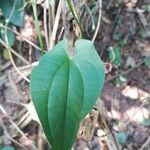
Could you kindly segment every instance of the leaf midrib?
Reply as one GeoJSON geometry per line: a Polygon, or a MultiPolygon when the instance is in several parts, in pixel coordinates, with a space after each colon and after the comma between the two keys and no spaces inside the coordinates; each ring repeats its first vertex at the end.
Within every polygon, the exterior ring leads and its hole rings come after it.
{"type": "MultiPolygon", "coordinates": [[[[73,63],[78,70],[79,73],[82,81],[83,93],[83,98],[82,105],[83,107],[84,97],[84,86],[83,82],[84,84],[83,80],[82,75],[79,68],[73,60],[75,59],[71,59],[70,61],[69,59],[69,75],[67,89],[68,89],[69,85],[70,77],[70,64],[73,63]]],[[[80,115],[82,111],[82,106],[79,114],[79,118],[78,122],[80,122],[80,115]]],[[[66,114],[67,110],[66,108],[65,115],[65,121],[63,122],[66,122],[66,114]]],[[[68,99],[67,97],[67,101],[66,105],[66,107],[68,103],[68,99]]],[[[67,96],[68,97],[68,92],[69,90],[67,90],[67,96]]],[[[64,137],[64,130],[63,132],[63,139],[64,137]]],[[[73,136],[75,136],[74,134],[73,136]]],[[[74,140],[73,138],[72,140],[74,140]]],[[[64,125],[65,125],[65,124],[64,123],[64,125]]],[[[63,129],[64,129],[64,128],[63,127],[63,129]]],[[[74,133],[75,133],[75,132],[74,131],[74,133]]]]}
{"type": "MultiPolygon", "coordinates": [[[[54,78],[58,72],[61,67],[68,61],[68,56],[66,56],[65,61],[61,64],[60,65],[55,72],[53,76],[50,84],[49,85],[49,91],[50,91],[52,83],[53,83],[54,78]]],[[[50,132],[51,132],[49,121],[49,110],[48,112],[49,108],[49,105],[46,106],[48,106],[47,109],[48,117],[48,121],[50,132]]],[[[53,141],[53,137],[51,138],[52,142],[51,140],[51,146],[53,142],[54,143],[53,141]]],[[[47,105],[49,103],[48,100],[49,102],[49,97],[48,95],[47,105]]],[[[55,149],[55,146],[53,143],[54,147],[53,149],[55,149]]],[[[67,55],[66,52],[65,54],[67,55]]],[[[65,52],[65,51],[64,50],[64,52],[65,52]]],[[[49,96],[49,93],[48,94],[49,96]]],[[[51,133],[51,135],[52,135],[52,134],[51,133]]]]}

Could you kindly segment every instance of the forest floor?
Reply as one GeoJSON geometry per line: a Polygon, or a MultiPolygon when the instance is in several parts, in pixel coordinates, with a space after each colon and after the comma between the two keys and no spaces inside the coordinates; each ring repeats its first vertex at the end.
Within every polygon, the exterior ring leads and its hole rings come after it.
{"type": "MultiPolygon", "coordinates": [[[[97,125],[101,123],[101,121],[92,111],[82,123],[77,140],[74,145],[74,150],[116,150],[108,148],[108,143],[109,139],[108,134],[115,136],[118,141],[118,145],[119,149],[130,150],[150,150],[150,0],[124,0],[123,2],[119,0],[103,0],[101,23],[98,35],[95,41],[95,46],[105,65],[106,69],[106,79],[103,91],[100,98],[106,108],[106,118],[107,126],[97,125]]],[[[48,150],[49,147],[44,137],[42,130],[37,122],[36,115],[32,106],[29,91],[29,85],[15,70],[11,63],[6,50],[1,44],[0,46],[0,109],[0,147],[10,146],[17,150],[28,150],[35,149],[34,145],[39,150],[48,150]]],[[[30,63],[37,61],[40,55],[39,51],[35,48],[29,45],[25,41],[21,41],[19,36],[16,35],[16,40],[13,48],[30,63]]],[[[25,15],[25,22],[24,27],[18,30],[20,34],[37,44],[37,40],[34,28],[33,17],[28,11],[25,15]]],[[[94,32],[91,28],[92,24],[88,15],[82,26],[85,26],[86,38],[91,39],[94,32]]],[[[22,65],[19,59],[14,56],[15,63],[19,66],[21,71],[28,77],[30,73],[31,67],[22,65]]],[[[93,19],[96,23],[98,16],[97,11],[93,19]]],[[[87,2],[89,6],[94,0],[87,2]]],[[[95,109],[99,110],[100,108],[95,109]]]]}

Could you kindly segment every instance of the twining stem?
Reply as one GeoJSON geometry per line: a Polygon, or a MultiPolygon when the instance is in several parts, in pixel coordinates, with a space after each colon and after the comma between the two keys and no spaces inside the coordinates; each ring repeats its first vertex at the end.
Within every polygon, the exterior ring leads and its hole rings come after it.
{"type": "Polygon", "coordinates": [[[67,0],[68,5],[71,12],[79,28],[81,36],[82,38],[82,30],[80,22],[77,16],[77,14],[75,10],[75,8],[72,2],[72,0],[67,0]]]}
{"type": "Polygon", "coordinates": [[[49,49],[51,50],[53,48],[56,38],[58,27],[61,14],[62,10],[61,7],[62,9],[62,4],[63,0],[59,0],[59,2],[56,15],[55,18],[53,26],[53,28],[50,40],[49,49]]]}
{"type": "Polygon", "coordinates": [[[101,12],[102,6],[102,0],[100,0],[98,1],[99,5],[99,14],[97,26],[93,37],[92,40],[92,42],[93,44],[98,34],[99,28],[100,28],[101,20],[102,10],[101,12]]]}
{"type": "Polygon", "coordinates": [[[49,45],[49,39],[48,35],[47,22],[47,12],[46,3],[43,9],[44,19],[44,25],[45,37],[47,49],[48,51],[49,45]]]}
{"type": "Polygon", "coordinates": [[[44,46],[41,33],[40,30],[38,18],[37,11],[36,0],[32,0],[33,16],[34,15],[35,22],[35,26],[38,37],[39,42],[42,54],[43,52],[44,54],[44,46]]]}

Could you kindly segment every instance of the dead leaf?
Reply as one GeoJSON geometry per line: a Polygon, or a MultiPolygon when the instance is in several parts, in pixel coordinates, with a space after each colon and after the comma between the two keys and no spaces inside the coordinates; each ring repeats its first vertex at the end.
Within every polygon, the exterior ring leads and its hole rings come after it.
{"type": "Polygon", "coordinates": [[[126,65],[124,66],[129,67],[134,67],[136,64],[134,59],[132,58],[134,57],[128,56],[127,60],[126,61],[126,65]]]}

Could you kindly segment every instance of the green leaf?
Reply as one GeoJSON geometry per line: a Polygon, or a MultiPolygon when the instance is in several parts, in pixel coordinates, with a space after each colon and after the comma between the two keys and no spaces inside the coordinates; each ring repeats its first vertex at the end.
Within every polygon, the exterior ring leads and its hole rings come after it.
{"type": "Polygon", "coordinates": [[[2,55],[4,59],[8,61],[9,59],[10,61],[9,50],[10,49],[3,49],[3,51],[2,55]]]}
{"type": "Polygon", "coordinates": [[[122,40],[121,39],[121,33],[115,33],[113,36],[113,40],[118,41],[122,40]]]}
{"type": "Polygon", "coordinates": [[[118,141],[122,144],[125,144],[127,140],[127,134],[124,132],[122,131],[118,133],[117,136],[118,141]]]}
{"type": "Polygon", "coordinates": [[[68,45],[68,40],[64,40],[58,43],[53,49],[53,50],[42,56],[39,61],[39,65],[32,70],[30,87],[32,99],[44,130],[45,134],[53,149],[54,150],[70,150],[76,137],[81,119],[83,119],[91,109],[95,103],[100,93],[101,93],[104,82],[105,73],[103,65],[93,45],[90,41],[81,39],[83,40],[77,40],[75,44],[75,54],[71,59],[67,53],[68,45]]]}
{"type": "Polygon", "coordinates": [[[118,77],[118,79],[117,77],[115,81],[116,87],[120,87],[123,83],[127,82],[127,79],[125,77],[121,76],[118,77]]]}
{"type": "Polygon", "coordinates": [[[0,7],[7,22],[7,20],[10,16],[10,21],[17,26],[21,26],[23,25],[24,17],[23,18],[24,14],[24,11],[21,9],[23,6],[24,1],[22,0],[0,0],[0,7]],[[13,9],[14,11],[12,12],[13,9]],[[14,9],[13,8],[14,5],[14,9]]]}
{"type": "Polygon", "coordinates": [[[142,27],[139,31],[139,35],[144,39],[146,38],[146,32],[142,27]]]}
{"type": "Polygon", "coordinates": [[[126,46],[129,44],[129,39],[127,38],[123,38],[121,42],[121,45],[126,46]]]}
{"type": "Polygon", "coordinates": [[[144,57],[144,63],[146,66],[150,66],[150,57],[146,57],[145,59],[144,57]]]}
{"type": "Polygon", "coordinates": [[[7,35],[8,42],[10,46],[13,46],[15,41],[15,37],[14,33],[10,30],[5,31],[5,29],[4,28],[0,28],[0,34],[3,40],[6,42],[5,34],[8,34],[7,35]],[[7,32],[8,33],[6,33],[6,32],[7,32]]]}
{"type": "Polygon", "coordinates": [[[1,149],[2,150],[16,150],[14,148],[10,146],[7,146],[1,149]]]}
{"type": "Polygon", "coordinates": [[[144,118],[144,121],[143,119],[142,124],[146,127],[150,126],[150,119],[146,118],[144,118]]]}
{"type": "Polygon", "coordinates": [[[108,52],[109,50],[109,59],[114,61],[113,62],[113,63],[118,66],[121,65],[122,58],[121,57],[121,48],[118,46],[114,46],[113,49],[109,49],[108,52]]]}
{"type": "Polygon", "coordinates": [[[150,10],[150,5],[148,4],[144,4],[146,5],[142,5],[142,7],[144,10],[149,12],[150,10]]]}

